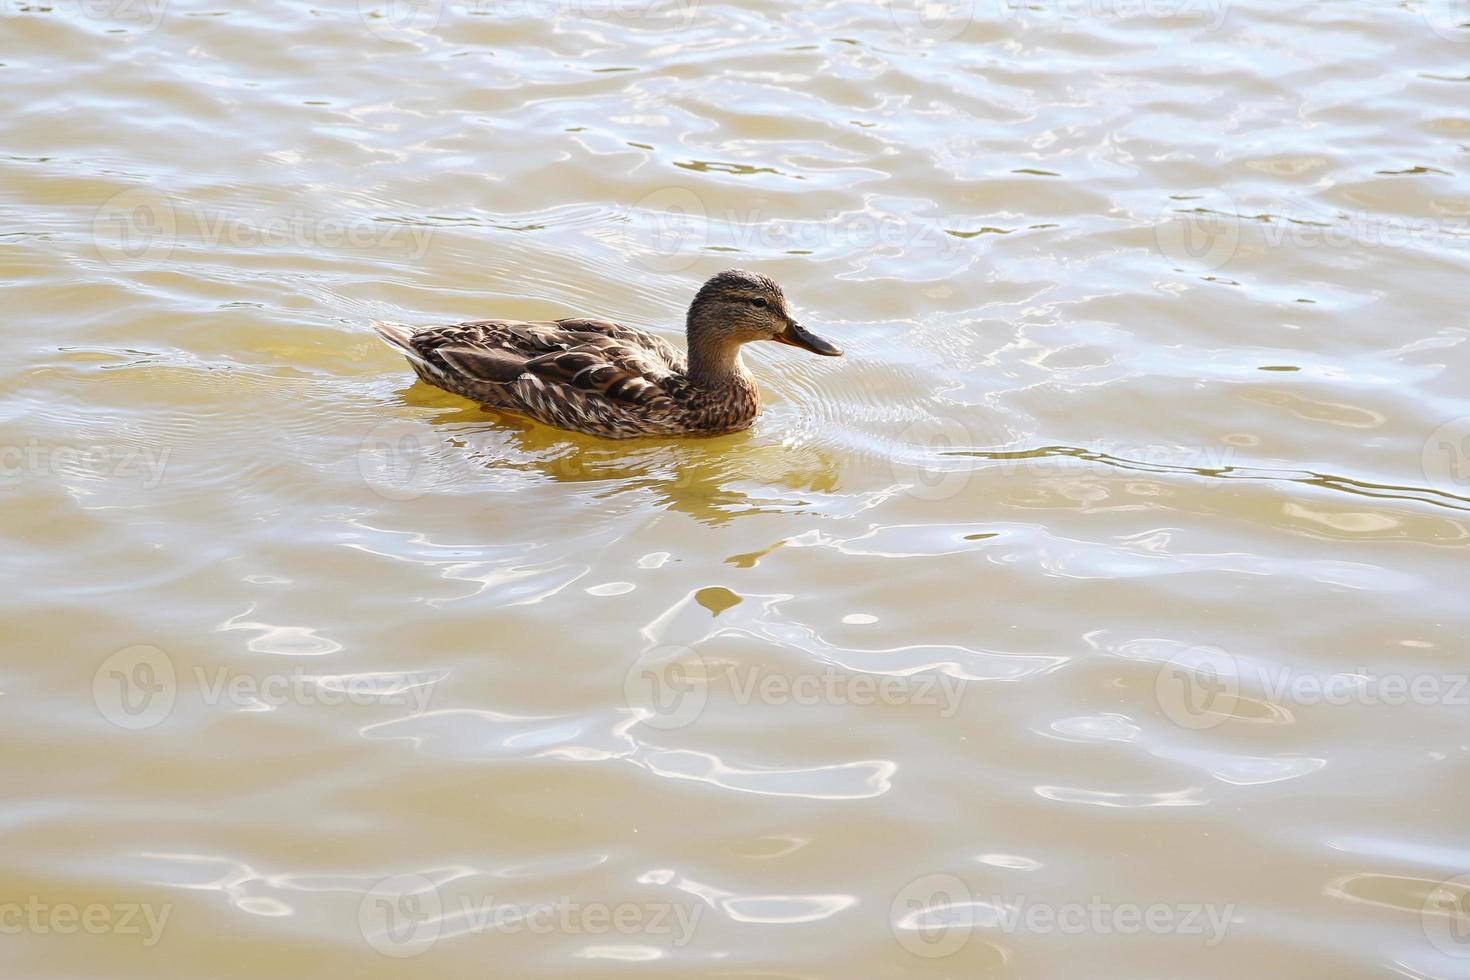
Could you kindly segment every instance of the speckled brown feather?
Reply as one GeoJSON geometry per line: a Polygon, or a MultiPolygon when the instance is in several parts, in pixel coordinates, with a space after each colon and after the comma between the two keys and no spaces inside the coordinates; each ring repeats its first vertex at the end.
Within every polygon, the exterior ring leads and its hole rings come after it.
{"type": "Polygon", "coordinates": [[[554,321],[479,321],[414,331],[396,325],[374,324],[383,338],[404,352],[423,381],[493,408],[519,412],[545,424],[610,438],[627,438],[649,435],[711,435],[747,429],[759,412],[759,394],[753,379],[743,371],[715,391],[698,387],[687,378],[686,357],[665,340],[646,331],[607,321],[577,318],[554,321]]]}

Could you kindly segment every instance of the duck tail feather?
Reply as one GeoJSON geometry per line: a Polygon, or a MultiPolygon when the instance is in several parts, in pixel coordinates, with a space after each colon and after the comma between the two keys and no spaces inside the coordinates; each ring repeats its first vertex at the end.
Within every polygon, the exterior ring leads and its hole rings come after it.
{"type": "Polygon", "coordinates": [[[401,324],[373,320],[370,325],[386,343],[412,356],[416,356],[411,345],[411,340],[414,332],[411,327],[401,324]]]}

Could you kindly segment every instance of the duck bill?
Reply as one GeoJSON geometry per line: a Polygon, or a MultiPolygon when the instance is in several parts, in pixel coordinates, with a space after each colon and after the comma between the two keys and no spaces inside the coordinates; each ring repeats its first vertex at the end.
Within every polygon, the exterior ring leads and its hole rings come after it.
{"type": "Polygon", "coordinates": [[[797,323],[791,321],[782,333],[776,335],[773,339],[777,342],[804,349],[816,354],[827,356],[842,356],[842,350],[825,340],[813,334],[797,323]]]}

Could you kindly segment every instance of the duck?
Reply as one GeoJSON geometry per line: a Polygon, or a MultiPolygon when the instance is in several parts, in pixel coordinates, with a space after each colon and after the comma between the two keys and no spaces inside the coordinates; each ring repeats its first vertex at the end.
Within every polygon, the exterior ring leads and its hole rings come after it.
{"type": "Polygon", "coordinates": [[[740,357],[744,344],[768,340],[825,356],[842,356],[842,349],[810,332],[793,317],[781,286],[768,276],[734,268],[714,275],[700,287],[688,308],[685,326],[687,354],[649,331],[602,319],[572,318],[548,321],[484,320],[419,329],[374,320],[372,326],[387,344],[404,355],[420,380],[491,409],[513,412],[553,427],[609,439],[649,436],[714,436],[749,429],[760,413],[759,387],[740,357]]]}

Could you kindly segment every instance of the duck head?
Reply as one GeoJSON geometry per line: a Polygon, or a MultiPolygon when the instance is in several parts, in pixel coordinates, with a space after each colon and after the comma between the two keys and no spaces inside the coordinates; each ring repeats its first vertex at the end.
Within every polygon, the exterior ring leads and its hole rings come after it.
{"type": "Polygon", "coordinates": [[[823,356],[841,356],[841,349],[812,333],[797,322],[791,314],[781,287],[772,279],[749,271],[734,269],[714,275],[702,286],[689,307],[686,324],[692,374],[716,377],[736,370],[739,346],[756,341],[772,341],[798,347],[823,356]]]}

